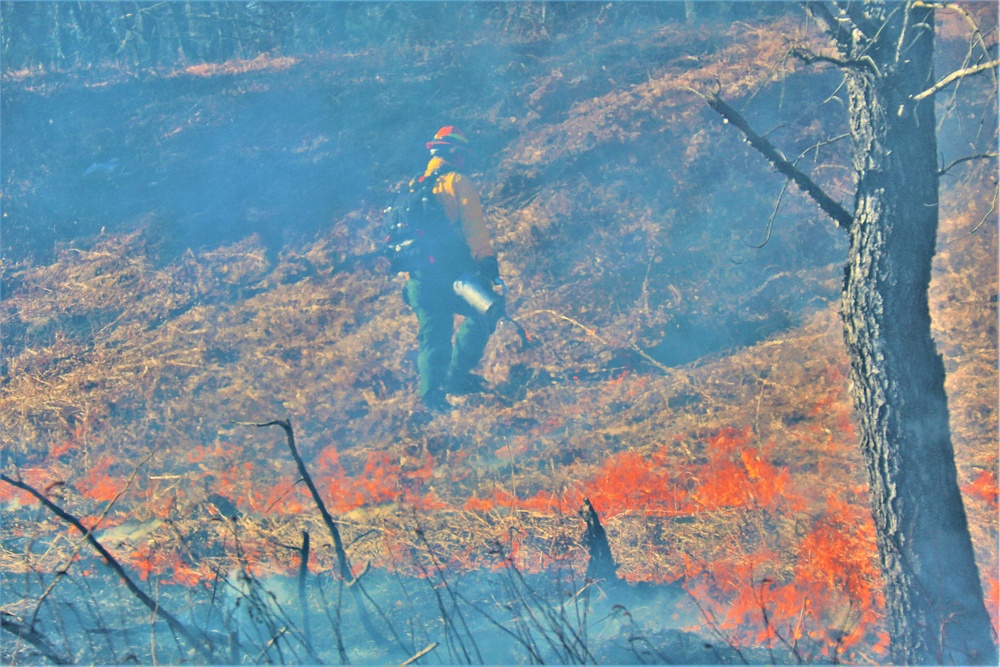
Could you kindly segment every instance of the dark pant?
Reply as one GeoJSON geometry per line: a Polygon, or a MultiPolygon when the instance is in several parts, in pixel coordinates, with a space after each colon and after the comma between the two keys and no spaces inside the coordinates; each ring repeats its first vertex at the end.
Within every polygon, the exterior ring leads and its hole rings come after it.
{"type": "Polygon", "coordinates": [[[445,394],[449,378],[463,378],[480,362],[489,339],[498,324],[499,315],[481,315],[454,293],[451,280],[434,279],[413,275],[404,286],[404,301],[415,311],[419,326],[418,336],[419,348],[417,363],[420,377],[419,394],[423,398],[436,394],[445,394]],[[454,315],[461,315],[465,317],[458,331],[454,332],[454,315]]]}

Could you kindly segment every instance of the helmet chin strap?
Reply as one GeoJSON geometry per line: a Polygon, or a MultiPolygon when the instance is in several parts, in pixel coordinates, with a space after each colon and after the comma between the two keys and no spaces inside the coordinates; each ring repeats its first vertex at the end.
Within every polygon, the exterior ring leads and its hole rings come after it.
{"type": "Polygon", "coordinates": [[[434,148],[430,150],[430,155],[433,157],[437,156],[441,158],[447,163],[458,168],[464,168],[464,153],[460,150],[455,148],[450,148],[445,151],[438,148],[434,148]]]}

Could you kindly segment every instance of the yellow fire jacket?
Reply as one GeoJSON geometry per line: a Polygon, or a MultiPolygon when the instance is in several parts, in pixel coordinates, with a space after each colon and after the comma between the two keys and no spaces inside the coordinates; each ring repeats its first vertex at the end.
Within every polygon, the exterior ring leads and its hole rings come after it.
{"type": "Polygon", "coordinates": [[[487,229],[479,195],[469,178],[453,170],[449,164],[439,156],[431,157],[423,177],[428,177],[435,172],[439,172],[439,176],[433,190],[444,209],[446,217],[451,224],[458,225],[469,246],[473,259],[478,261],[495,255],[487,229]]]}

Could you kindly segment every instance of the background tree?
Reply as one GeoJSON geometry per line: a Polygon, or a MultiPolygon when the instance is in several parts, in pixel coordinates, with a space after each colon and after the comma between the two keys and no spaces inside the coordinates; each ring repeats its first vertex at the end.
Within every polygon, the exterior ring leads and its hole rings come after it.
{"type": "Polygon", "coordinates": [[[934,74],[935,2],[806,3],[805,8],[835,44],[836,55],[800,51],[795,54],[807,63],[830,63],[845,72],[856,189],[853,215],[848,213],[750,127],[737,112],[717,98],[709,101],[711,107],[735,124],[772,163],[811,196],[851,237],[842,298],[844,333],[851,362],[851,393],[859,419],[884,586],[893,662],[911,664],[997,664],[997,655],[958,481],[950,429],[944,365],[932,339],[928,294],[939,219],[939,176],[934,94],[962,77],[994,69],[998,63],[975,32],[982,52],[981,60],[937,81],[934,74]]]}

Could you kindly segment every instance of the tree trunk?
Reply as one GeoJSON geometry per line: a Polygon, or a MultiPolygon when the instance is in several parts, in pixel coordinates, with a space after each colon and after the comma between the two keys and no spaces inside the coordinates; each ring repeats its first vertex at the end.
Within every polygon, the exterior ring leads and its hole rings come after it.
{"type": "Polygon", "coordinates": [[[865,458],[882,569],[893,662],[909,664],[997,664],[997,656],[958,482],[950,431],[944,365],[932,339],[928,295],[938,224],[938,170],[933,97],[914,104],[911,97],[933,85],[934,9],[892,4],[846,8],[858,30],[833,33],[849,65],[848,85],[857,189],[842,305],[846,341],[851,361],[851,391],[861,425],[861,444],[865,458]]]}

